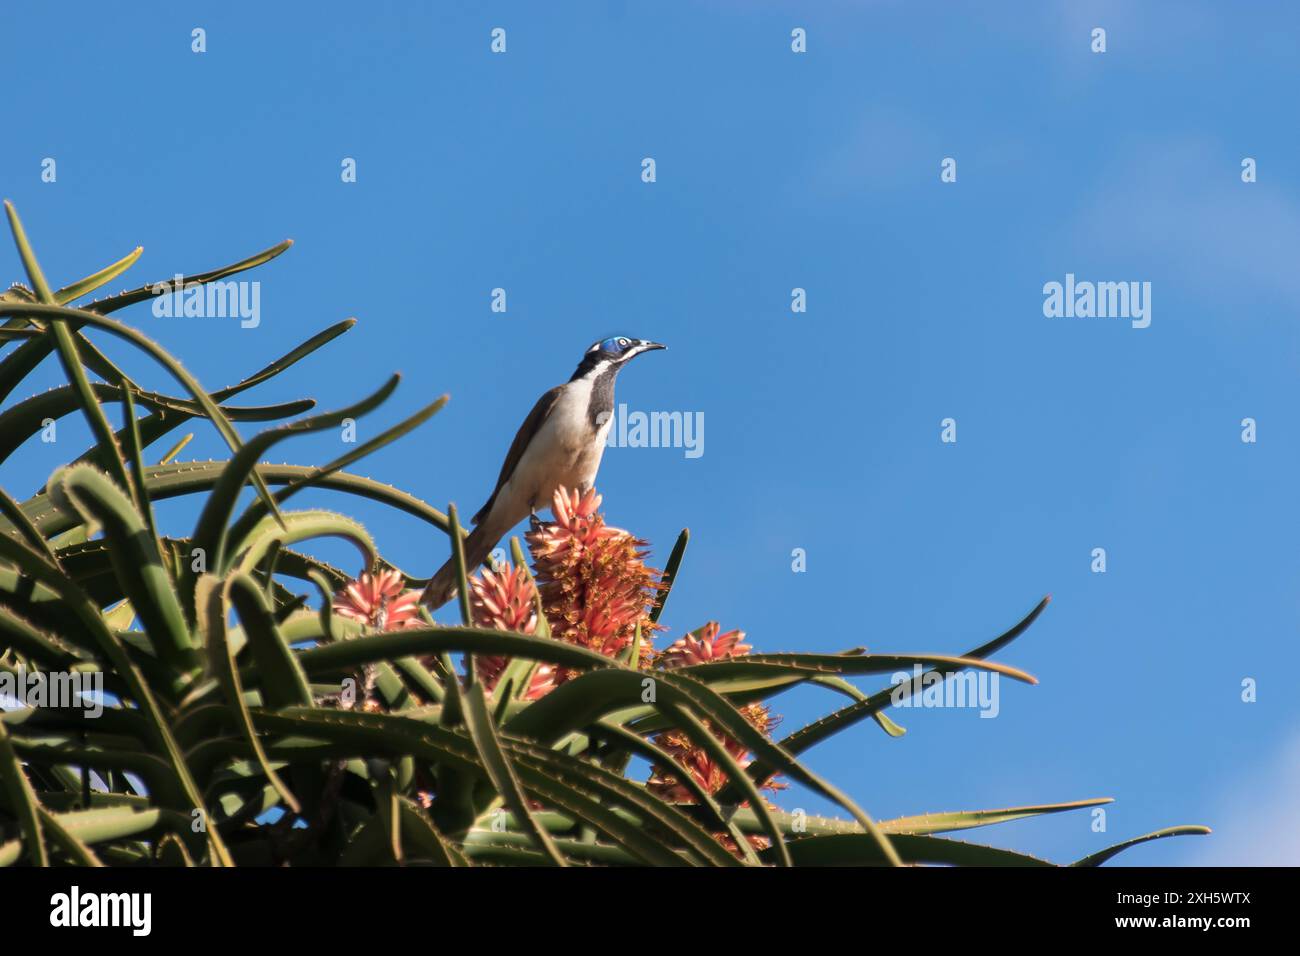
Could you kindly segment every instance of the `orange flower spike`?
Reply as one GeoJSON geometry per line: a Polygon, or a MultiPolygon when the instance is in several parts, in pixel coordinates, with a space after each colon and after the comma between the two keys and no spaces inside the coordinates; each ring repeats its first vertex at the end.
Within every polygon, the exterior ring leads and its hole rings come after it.
{"type": "MultiPolygon", "coordinates": [[[[584,493],[560,488],[553,495],[552,510],[555,520],[542,525],[527,535],[543,606],[554,637],[614,657],[631,643],[639,625],[643,642],[641,662],[645,667],[653,651],[652,634],[661,629],[648,618],[660,586],[660,573],[644,564],[646,544],[626,531],[606,525],[598,509],[602,498],[591,488],[584,493]]],[[[560,679],[571,679],[575,672],[564,670],[560,679]]]]}

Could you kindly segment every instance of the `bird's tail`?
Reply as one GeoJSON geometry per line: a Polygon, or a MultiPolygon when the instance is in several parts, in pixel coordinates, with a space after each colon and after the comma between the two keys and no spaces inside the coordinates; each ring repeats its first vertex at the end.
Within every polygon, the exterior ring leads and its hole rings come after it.
{"type": "MultiPolygon", "coordinates": [[[[455,593],[458,586],[456,562],[453,554],[430,580],[420,600],[432,610],[436,610],[449,601],[455,593]]],[[[495,531],[485,522],[473,529],[464,540],[464,562],[469,575],[485,561],[503,532],[495,531]]]]}

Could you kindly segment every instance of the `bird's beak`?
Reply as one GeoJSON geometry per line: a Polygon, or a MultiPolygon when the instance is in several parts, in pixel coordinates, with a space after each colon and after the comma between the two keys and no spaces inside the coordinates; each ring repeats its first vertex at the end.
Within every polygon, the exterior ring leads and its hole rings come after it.
{"type": "Polygon", "coordinates": [[[662,344],[645,340],[641,340],[640,343],[641,351],[649,351],[666,349],[666,346],[662,344]]]}

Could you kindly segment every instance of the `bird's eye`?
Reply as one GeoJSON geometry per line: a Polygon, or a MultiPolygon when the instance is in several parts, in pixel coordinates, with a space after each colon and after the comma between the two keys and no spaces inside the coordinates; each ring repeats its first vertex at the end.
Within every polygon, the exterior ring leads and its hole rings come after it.
{"type": "Polygon", "coordinates": [[[626,338],[618,338],[618,345],[623,348],[629,347],[630,341],[626,338]]]}

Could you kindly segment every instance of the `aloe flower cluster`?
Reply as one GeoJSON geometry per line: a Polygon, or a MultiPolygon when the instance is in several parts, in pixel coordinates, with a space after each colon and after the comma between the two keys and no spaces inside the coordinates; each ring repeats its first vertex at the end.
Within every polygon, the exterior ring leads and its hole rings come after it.
{"type": "MultiPolygon", "coordinates": [[[[553,522],[545,523],[525,536],[533,558],[542,607],[554,638],[617,658],[641,635],[637,653],[639,665],[647,668],[653,655],[653,634],[662,628],[651,619],[650,611],[658,598],[660,573],[644,564],[647,543],[624,530],[608,526],[598,511],[602,498],[591,488],[584,493],[558,488],[553,496],[553,522]]],[[[559,684],[577,675],[575,670],[562,669],[557,678],[559,684]]]]}
{"type": "MultiPolygon", "coordinates": [[[[559,488],[553,496],[553,521],[540,524],[525,537],[533,558],[536,583],[525,568],[506,565],[481,570],[469,579],[472,622],[478,627],[536,635],[539,605],[545,615],[552,637],[615,658],[627,652],[640,633],[637,661],[642,670],[668,670],[746,655],[751,649],[740,629],[721,633],[718,622],[709,622],[656,655],[652,636],[663,629],[650,615],[659,593],[661,573],[645,564],[648,542],[607,524],[599,510],[602,499],[593,488],[583,492],[559,488]]],[[[335,598],[335,612],[383,631],[418,625],[418,591],[404,591],[400,575],[390,570],[351,581],[335,598]]],[[[709,793],[717,793],[728,782],[723,768],[681,730],[660,733],[654,740],[709,793]]],[[[535,701],[579,674],[577,670],[540,663],[534,670],[522,699],[535,701]]],[[[671,769],[654,767],[648,786],[670,802],[689,803],[695,799],[671,769]]],[[[501,655],[476,655],[477,674],[488,693],[494,690],[511,659],[501,655]]],[[[768,736],[779,721],[763,703],[750,703],[738,709],[752,725],[768,736]]],[[[743,767],[752,759],[745,747],[725,734],[710,728],[743,767]]],[[[780,789],[780,783],[768,782],[768,789],[780,789]]]]}
{"type": "Polygon", "coordinates": [[[418,592],[404,589],[403,577],[391,568],[371,573],[365,572],[334,595],[333,611],[343,617],[381,631],[407,629],[423,626],[419,615],[418,592]]]}
{"type": "MultiPolygon", "coordinates": [[[[554,521],[542,525],[527,536],[540,587],[541,602],[554,637],[614,657],[626,651],[640,628],[639,665],[644,669],[671,669],[744,655],[752,649],[739,629],[722,634],[718,622],[710,622],[655,655],[652,634],[663,629],[648,614],[658,594],[660,574],[645,564],[647,542],[606,524],[599,510],[602,499],[593,488],[584,493],[559,488],[553,499],[554,521]]],[[[534,633],[533,583],[520,567],[508,571],[485,571],[471,581],[475,624],[534,633]]],[[[679,730],[658,735],[657,742],[710,793],[717,793],[726,783],[726,775],[704,749],[679,730]]],[[[672,772],[656,766],[648,785],[672,802],[689,803],[694,799],[672,772]]],[[[575,671],[539,669],[527,696],[533,700],[575,675],[575,671]]],[[[778,721],[761,702],[739,708],[751,724],[768,736],[778,721]]],[[[743,767],[751,761],[746,748],[724,734],[713,731],[743,767]]],[[[505,659],[488,658],[486,664],[492,683],[505,665],[505,659]]]]}
{"type": "MultiPolygon", "coordinates": [[[[481,627],[533,635],[537,629],[537,590],[525,568],[520,567],[483,570],[470,580],[472,621],[481,627]]],[[[526,700],[538,700],[555,687],[557,679],[556,668],[549,664],[539,662],[522,697],[526,700]]],[[[478,675],[489,692],[495,689],[510,659],[502,655],[476,655],[478,675]]]]}

